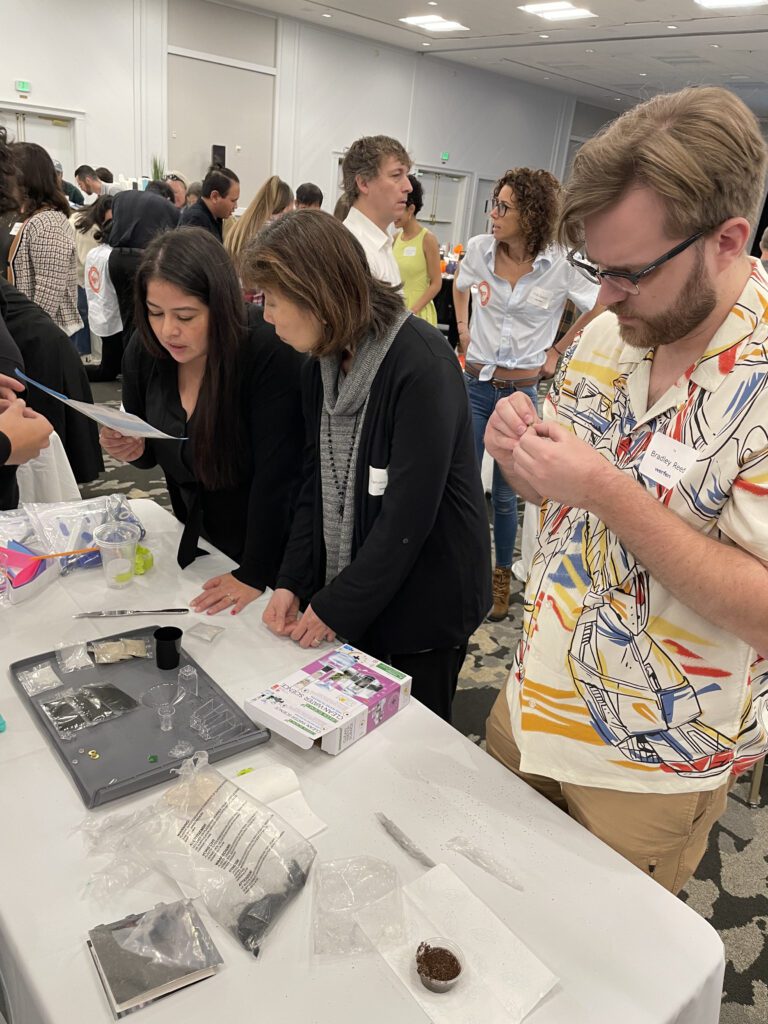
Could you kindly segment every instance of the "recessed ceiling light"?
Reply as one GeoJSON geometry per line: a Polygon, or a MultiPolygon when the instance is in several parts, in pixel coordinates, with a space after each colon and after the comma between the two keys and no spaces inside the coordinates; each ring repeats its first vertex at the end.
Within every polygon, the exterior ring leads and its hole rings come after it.
{"type": "Polygon", "coordinates": [[[615,97],[615,101],[620,102],[621,102],[621,97],[615,97]]]}
{"type": "Polygon", "coordinates": [[[593,49],[590,48],[585,50],[585,52],[589,54],[592,54],[596,51],[593,49]]]}
{"type": "Polygon", "coordinates": [[[539,36],[539,38],[544,39],[548,39],[550,38],[549,34],[540,33],[539,36]]]}
{"type": "Polygon", "coordinates": [[[426,15],[403,18],[398,20],[402,23],[417,26],[431,32],[469,31],[468,27],[454,21],[449,21],[444,19],[438,15],[426,15]]]}
{"type": "Polygon", "coordinates": [[[428,0],[428,5],[431,6],[438,6],[438,4],[437,0],[428,0]]]}
{"type": "Polygon", "coordinates": [[[715,48],[719,48],[721,44],[713,43],[709,45],[711,46],[709,47],[715,48]]]}
{"type": "Polygon", "coordinates": [[[639,77],[647,77],[647,73],[639,73],[639,77]]]}
{"type": "Polygon", "coordinates": [[[671,30],[675,30],[679,27],[675,25],[666,25],[667,29],[671,30]]]}
{"type": "Polygon", "coordinates": [[[723,9],[745,7],[755,7],[765,5],[768,0],[694,0],[698,5],[708,9],[723,9]]]}
{"type": "Polygon", "coordinates": [[[322,13],[322,17],[330,19],[331,17],[332,19],[332,14],[325,12],[326,13],[322,13]]]}
{"type": "Polygon", "coordinates": [[[536,15],[550,21],[573,20],[584,18],[593,18],[597,16],[592,12],[582,8],[578,8],[569,2],[552,2],[548,3],[537,3],[519,6],[518,9],[526,13],[536,15]]]}
{"type": "Polygon", "coordinates": [[[429,42],[422,42],[421,45],[423,47],[427,47],[431,46],[431,43],[429,42]]]}
{"type": "Polygon", "coordinates": [[[544,80],[550,80],[550,76],[546,75],[545,77],[544,75],[544,80]]]}

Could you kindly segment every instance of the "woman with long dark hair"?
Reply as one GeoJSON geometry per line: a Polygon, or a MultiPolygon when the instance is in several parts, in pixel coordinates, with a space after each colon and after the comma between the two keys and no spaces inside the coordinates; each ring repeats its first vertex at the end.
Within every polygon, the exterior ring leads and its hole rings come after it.
{"type": "Polygon", "coordinates": [[[285,343],[314,357],[305,369],[303,387],[307,442],[302,489],[286,553],[264,621],[272,631],[309,648],[337,635],[413,676],[413,695],[447,720],[468,640],[490,606],[489,543],[484,498],[473,446],[470,412],[458,362],[438,330],[405,310],[399,289],[372,278],[362,246],[336,218],[318,211],[301,210],[269,225],[245,249],[241,270],[246,285],[260,288],[265,294],[265,316],[285,343]]]}
{"type": "Polygon", "coordinates": [[[239,611],[274,583],[288,533],[290,514],[300,472],[303,428],[300,404],[301,357],[281,343],[258,311],[244,304],[236,274],[227,253],[211,234],[199,228],[183,228],[158,236],[146,249],[136,277],[136,333],[125,350],[123,366],[123,407],[181,441],[133,439],[102,428],[102,444],[109,455],[145,469],[159,464],[165,473],[174,512],[185,525],[177,557],[182,569],[196,557],[198,537],[204,538],[240,564],[235,571],[211,578],[191,605],[197,612],[239,611]]]}
{"type": "Polygon", "coordinates": [[[7,280],[45,311],[70,338],[84,325],[77,309],[77,262],[74,233],[69,220],[70,210],[69,203],[59,185],[53,162],[46,150],[34,143],[13,143],[10,148],[19,188],[19,219],[13,230],[13,237],[8,258],[7,280]]]}

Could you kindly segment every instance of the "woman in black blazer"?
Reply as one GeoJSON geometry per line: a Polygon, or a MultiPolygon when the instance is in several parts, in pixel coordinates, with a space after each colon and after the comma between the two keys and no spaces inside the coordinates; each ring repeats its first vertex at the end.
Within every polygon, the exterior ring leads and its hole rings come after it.
{"type": "Polygon", "coordinates": [[[360,243],[337,220],[321,212],[302,209],[267,227],[244,251],[242,270],[246,286],[265,292],[265,318],[287,344],[314,357],[303,370],[303,396],[307,438],[302,488],[288,546],[264,621],[275,632],[308,647],[339,636],[413,676],[413,695],[447,720],[468,640],[490,607],[490,551],[484,498],[472,438],[471,419],[460,367],[439,331],[407,313],[399,291],[372,278],[360,243]]]}
{"type": "Polygon", "coordinates": [[[185,525],[177,557],[183,568],[197,556],[197,538],[203,537],[239,563],[237,570],[209,579],[191,607],[212,614],[225,609],[237,613],[276,581],[300,474],[303,433],[300,392],[302,357],[282,344],[257,310],[244,304],[238,279],[229,257],[212,235],[198,228],[183,228],[157,237],[147,248],[136,277],[136,331],[125,352],[123,364],[123,406],[166,433],[185,440],[137,440],[102,428],[101,442],[109,454],[145,469],[159,464],[164,470],[174,512],[185,525]]]}

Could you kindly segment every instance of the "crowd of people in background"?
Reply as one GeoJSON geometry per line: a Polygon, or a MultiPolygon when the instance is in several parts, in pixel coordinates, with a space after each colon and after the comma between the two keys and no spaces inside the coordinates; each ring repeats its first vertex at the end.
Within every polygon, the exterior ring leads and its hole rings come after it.
{"type": "Polygon", "coordinates": [[[488,751],[673,892],[695,869],[724,802],[730,773],[750,766],[768,746],[756,709],[766,636],[766,479],[768,230],[762,240],[763,264],[745,254],[763,196],[767,149],[752,113],[725,90],[699,88],[641,103],[582,146],[565,187],[545,169],[518,167],[500,172],[487,206],[489,231],[470,238],[454,275],[446,275],[437,235],[419,221],[425,193],[405,146],[386,135],[365,136],[350,144],[341,163],[342,191],[330,216],[320,187],[269,177],[242,210],[239,174],[216,164],[196,183],[174,170],[138,189],[123,189],[106,167],[78,166],[72,184],[42,146],[0,140],[0,248],[5,268],[0,307],[0,500],[7,509],[15,499],[13,467],[43,450],[53,425],[19,397],[30,332],[56,336],[91,382],[120,380],[123,407],[178,440],[140,440],[102,428],[99,443],[113,459],[163,470],[174,513],[183,525],[177,560],[183,569],[197,557],[201,537],[231,556],[237,568],[208,580],[192,604],[197,611],[238,613],[271,588],[262,620],[275,634],[310,648],[339,636],[413,676],[413,695],[447,721],[470,637],[483,620],[507,617],[520,496],[535,507],[537,541],[528,574],[523,635],[508,683],[488,721],[488,751]],[[459,348],[450,345],[434,304],[451,279],[459,348]],[[654,437],[686,449],[673,476],[654,454],[654,437]],[[493,548],[480,469],[485,452],[494,460],[491,495],[493,548]],[[709,688],[693,686],[690,659],[712,668],[709,688]],[[743,581],[736,598],[717,585],[725,576],[743,581]],[[567,302],[579,312],[572,326],[562,325],[567,302]],[[543,404],[541,382],[555,377],[543,404]]]}

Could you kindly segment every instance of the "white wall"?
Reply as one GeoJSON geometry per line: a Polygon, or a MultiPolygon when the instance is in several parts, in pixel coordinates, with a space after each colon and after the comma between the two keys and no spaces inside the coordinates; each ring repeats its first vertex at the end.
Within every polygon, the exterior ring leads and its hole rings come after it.
{"type": "MultiPolygon", "coordinates": [[[[275,116],[273,120],[272,170],[294,184],[315,180],[331,198],[335,191],[335,156],[363,134],[391,134],[404,142],[418,165],[440,167],[440,153],[450,152],[447,169],[468,172],[475,178],[493,178],[510,165],[544,166],[560,174],[564,168],[575,103],[573,97],[486,72],[371,42],[289,19],[279,19],[275,116]]],[[[29,104],[37,108],[80,110],[75,155],[77,162],[102,163],[127,176],[148,172],[151,155],[167,156],[167,0],[100,0],[92,23],[83,6],[84,27],[82,32],[62,34],[62,0],[26,0],[26,4],[3,3],[2,36],[16,41],[4,49],[0,79],[0,100],[20,105],[13,88],[14,78],[25,78],[33,83],[29,104]]],[[[189,125],[194,129],[195,109],[190,104],[189,125]]]]}
{"type": "MultiPolygon", "coordinates": [[[[109,166],[115,174],[131,176],[148,172],[151,153],[162,154],[165,148],[165,0],[99,0],[95,8],[69,0],[27,0],[23,3],[5,0],[0,18],[4,43],[0,70],[0,102],[31,109],[82,112],[76,119],[75,162],[109,166]],[[19,100],[13,86],[16,79],[28,79],[33,87],[28,100],[19,100]]],[[[69,175],[75,168],[64,168],[69,175]]]]}
{"type": "Polygon", "coordinates": [[[333,153],[341,152],[357,137],[368,134],[391,134],[406,145],[416,164],[440,167],[442,151],[451,153],[446,167],[493,179],[510,166],[531,165],[563,172],[575,100],[565,94],[528,85],[509,78],[412,53],[283,18],[278,41],[278,91],[273,170],[291,182],[314,181],[330,196],[324,207],[332,210],[335,191],[333,153]]]}

